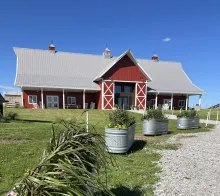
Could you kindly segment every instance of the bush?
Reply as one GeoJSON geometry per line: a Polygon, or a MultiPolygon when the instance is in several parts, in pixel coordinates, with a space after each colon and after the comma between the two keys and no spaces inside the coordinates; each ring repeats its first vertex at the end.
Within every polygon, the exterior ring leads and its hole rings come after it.
{"type": "Polygon", "coordinates": [[[177,117],[181,117],[192,118],[197,117],[198,118],[199,117],[198,113],[194,110],[189,110],[187,111],[183,111],[177,115],[177,117]]]}
{"type": "Polygon", "coordinates": [[[5,114],[5,118],[7,118],[9,120],[16,120],[18,116],[18,114],[13,112],[9,112],[5,114]]]}
{"type": "Polygon", "coordinates": [[[111,111],[109,114],[109,119],[110,123],[108,125],[109,128],[123,128],[123,129],[127,128],[136,123],[136,121],[134,117],[129,114],[126,110],[124,110],[118,109],[120,110],[111,111]]]}
{"type": "Polygon", "coordinates": [[[144,114],[142,118],[142,120],[167,120],[167,116],[166,118],[161,109],[155,109],[157,110],[151,109],[150,108],[147,112],[147,114],[144,114]]]}
{"type": "Polygon", "coordinates": [[[118,108],[118,105],[116,104],[114,104],[114,108],[118,108]]]}
{"type": "Polygon", "coordinates": [[[76,122],[72,124],[64,121],[60,124],[62,125],[62,130],[58,132],[57,137],[53,126],[51,140],[47,150],[43,154],[41,161],[34,169],[27,172],[21,182],[16,186],[15,191],[19,195],[25,196],[34,195],[73,195],[71,196],[80,195],[93,195],[91,187],[95,190],[104,192],[108,195],[112,195],[110,191],[106,188],[106,184],[103,184],[100,177],[100,171],[102,171],[102,176],[107,170],[107,166],[111,161],[108,154],[104,151],[104,140],[101,135],[94,133],[86,133],[85,124],[80,124],[76,122]]]}

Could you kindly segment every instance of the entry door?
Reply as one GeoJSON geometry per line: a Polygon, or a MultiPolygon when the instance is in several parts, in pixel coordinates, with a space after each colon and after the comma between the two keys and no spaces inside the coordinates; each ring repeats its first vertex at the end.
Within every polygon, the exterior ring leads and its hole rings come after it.
{"type": "Polygon", "coordinates": [[[128,109],[128,97],[119,97],[118,100],[118,104],[119,108],[126,109],[128,109]]]}
{"type": "Polygon", "coordinates": [[[47,108],[59,108],[59,101],[58,96],[47,96],[47,108]]]}

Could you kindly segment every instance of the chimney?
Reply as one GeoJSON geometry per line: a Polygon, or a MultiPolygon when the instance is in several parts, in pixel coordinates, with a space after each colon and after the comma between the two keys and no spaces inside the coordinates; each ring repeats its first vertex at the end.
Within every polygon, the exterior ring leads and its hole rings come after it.
{"type": "Polygon", "coordinates": [[[54,51],[55,53],[55,46],[52,44],[50,44],[49,49],[50,51],[54,51]]]}
{"type": "Polygon", "coordinates": [[[106,47],[103,53],[104,58],[109,59],[111,58],[111,51],[107,48],[106,47]]]}
{"type": "Polygon", "coordinates": [[[152,60],[155,61],[159,61],[158,58],[158,56],[154,53],[153,57],[152,55],[152,60]]]}

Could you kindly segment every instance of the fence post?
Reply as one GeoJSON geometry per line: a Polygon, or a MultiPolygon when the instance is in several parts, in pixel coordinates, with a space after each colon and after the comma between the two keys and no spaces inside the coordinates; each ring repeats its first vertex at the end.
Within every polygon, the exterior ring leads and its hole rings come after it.
{"type": "Polygon", "coordinates": [[[219,111],[217,111],[217,115],[216,124],[218,124],[218,119],[219,111]]]}
{"type": "Polygon", "coordinates": [[[173,114],[174,106],[172,109],[172,116],[173,114]]]}
{"type": "Polygon", "coordinates": [[[207,128],[208,122],[210,119],[210,112],[207,113],[207,115],[206,126],[207,128]]]}

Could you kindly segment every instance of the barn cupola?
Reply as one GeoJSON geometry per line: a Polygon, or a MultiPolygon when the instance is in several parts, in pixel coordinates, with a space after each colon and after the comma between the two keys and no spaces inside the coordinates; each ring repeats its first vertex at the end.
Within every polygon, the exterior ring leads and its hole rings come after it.
{"type": "Polygon", "coordinates": [[[111,50],[110,50],[106,47],[103,53],[104,58],[109,59],[111,58],[111,50]]]}
{"type": "Polygon", "coordinates": [[[154,53],[153,57],[152,55],[152,60],[154,61],[158,61],[158,56],[154,53]]]}
{"type": "Polygon", "coordinates": [[[55,51],[55,45],[53,43],[52,41],[49,47],[50,52],[51,51],[55,51]]]}

